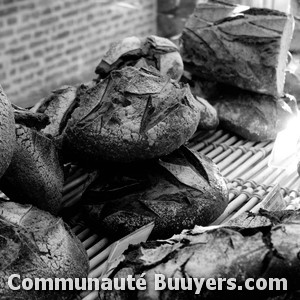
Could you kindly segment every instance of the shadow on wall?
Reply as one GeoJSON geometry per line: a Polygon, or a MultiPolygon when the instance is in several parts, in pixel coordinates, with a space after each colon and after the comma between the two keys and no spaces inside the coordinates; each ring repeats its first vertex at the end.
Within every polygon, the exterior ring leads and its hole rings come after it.
{"type": "Polygon", "coordinates": [[[50,91],[65,84],[75,85],[95,78],[94,71],[102,56],[108,49],[112,42],[131,35],[143,36],[156,33],[156,19],[157,11],[156,0],[129,0],[125,1],[105,0],[21,0],[17,1],[7,1],[0,6],[0,55],[0,83],[11,101],[23,107],[31,106],[43,96],[48,95],[50,91]]]}

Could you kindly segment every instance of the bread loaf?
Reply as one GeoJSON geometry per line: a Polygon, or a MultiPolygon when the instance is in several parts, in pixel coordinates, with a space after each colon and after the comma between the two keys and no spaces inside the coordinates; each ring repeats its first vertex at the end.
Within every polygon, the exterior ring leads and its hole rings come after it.
{"type": "Polygon", "coordinates": [[[78,153],[78,157],[88,159],[94,163],[102,159],[121,162],[128,162],[153,158],[170,153],[185,143],[195,133],[200,116],[200,108],[198,103],[192,95],[188,86],[181,85],[173,81],[169,77],[160,75],[157,71],[150,69],[125,67],[118,71],[113,71],[107,78],[91,88],[82,86],[77,96],[79,103],[68,123],[65,132],[65,140],[71,152],[78,153]]]}
{"type": "Polygon", "coordinates": [[[120,238],[153,221],[155,225],[150,238],[167,238],[185,228],[192,228],[195,224],[202,225],[207,225],[217,218],[224,210],[227,205],[228,195],[226,184],[217,167],[210,159],[205,156],[189,150],[184,146],[169,155],[161,157],[158,161],[152,161],[126,166],[110,166],[106,169],[102,167],[103,174],[83,195],[83,203],[94,203],[85,207],[87,220],[93,227],[101,230],[112,238],[120,238]]]}
{"type": "Polygon", "coordinates": [[[51,212],[53,214],[57,214],[61,207],[64,176],[61,162],[58,151],[53,141],[37,131],[20,124],[15,124],[16,137],[15,141],[16,145],[10,165],[3,176],[0,181],[0,189],[12,200],[19,203],[29,203],[34,205],[41,209],[51,212]]]}
{"type": "Polygon", "coordinates": [[[49,96],[40,100],[31,110],[36,113],[41,113],[46,114],[49,118],[49,124],[42,129],[41,130],[42,133],[51,135],[53,137],[59,137],[62,133],[67,122],[68,118],[76,106],[76,101],[75,101],[77,89],[76,87],[68,86],[64,86],[52,92],[49,96]]]}
{"type": "Polygon", "coordinates": [[[246,90],[277,96],[283,95],[285,69],[287,62],[287,54],[290,46],[293,30],[294,21],[292,16],[278,11],[230,4],[222,1],[207,0],[197,5],[194,12],[188,20],[183,31],[181,52],[186,69],[198,76],[219,82],[230,84],[246,90]]]}
{"type": "Polygon", "coordinates": [[[260,141],[272,140],[276,138],[277,133],[285,128],[290,120],[298,115],[298,111],[295,98],[289,95],[279,99],[276,99],[271,96],[259,94],[251,92],[247,92],[237,89],[224,89],[223,94],[211,101],[217,111],[221,126],[238,135],[247,140],[260,141]]]}
{"type": "Polygon", "coordinates": [[[21,279],[29,278],[33,280],[36,278],[42,278],[52,280],[55,288],[55,278],[87,278],[89,267],[89,263],[86,251],[78,239],[63,220],[55,217],[30,205],[22,205],[14,203],[10,201],[0,201],[0,298],[3,300],[19,299],[26,300],[70,300],[75,298],[76,290],[49,290],[49,284],[47,290],[42,290],[43,287],[41,281],[39,284],[39,290],[32,289],[26,290],[22,288],[20,280],[14,279],[12,284],[16,286],[20,285],[20,290],[14,290],[10,289],[7,283],[10,276],[14,274],[20,275],[21,279]]]}
{"type": "Polygon", "coordinates": [[[197,227],[192,230],[187,230],[164,241],[152,241],[129,247],[120,263],[116,265],[111,274],[113,278],[126,278],[130,275],[137,279],[142,273],[147,283],[145,290],[125,290],[99,291],[100,299],[147,299],[152,300],[163,299],[167,300],[203,299],[217,300],[228,299],[290,300],[299,298],[299,269],[300,217],[298,213],[292,218],[282,218],[280,222],[274,222],[273,215],[252,217],[252,225],[257,224],[248,228],[241,224],[227,225],[216,228],[212,227],[197,227]],[[188,280],[212,279],[216,282],[209,287],[204,281],[200,294],[196,294],[196,284],[188,284],[188,280]],[[263,290],[256,285],[256,280],[263,279],[269,284],[273,278],[280,279],[280,287],[273,282],[273,289],[269,285],[263,290]],[[166,287],[159,290],[156,286],[161,286],[154,275],[165,275],[166,287]],[[244,283],[250,278],[253,289],[249,290],[244,283]],[[175,287],[175,279],[186,282],[175,287]],[[284,287],[282,278],[287,281],[284,287]],[[173,280],[171,285],[167,284],[169,280],[173,280]],[[224,280],[220,286],[220,279],[224,280]],[[229,284],[229,278],[233,284],[229,284]]]}
{"type": "Polygon", "coordinates": [[[152,35],[145,38],[139,38],[134,36],[126,38],[120,41],[113,43],[108,52],[104,56],[95,71],[101,79],[107,77],[111,71],[120,69],[126,66],[134,66],[142,61],[146,66],[151,66],[160,72],[161,75],[168,76],[172,79],[178,81],[181,77],[183,73],[183,63],[177,46],[167,38],[152,35]]]}
{"type": "Polygon", "coordinates": [[[0,179],[9,165],[12,157],[15,145],[15,126],[13,110],[11,104],[9,100],[5,94],[1,86],[0,87],[0,179]]]}

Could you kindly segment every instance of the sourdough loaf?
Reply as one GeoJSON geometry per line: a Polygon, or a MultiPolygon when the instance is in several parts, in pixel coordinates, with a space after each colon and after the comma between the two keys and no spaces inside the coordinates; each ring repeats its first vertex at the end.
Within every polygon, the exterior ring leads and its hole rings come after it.
{"type": "Polygon", "coordinates": [[[224,88],[224,92],[217,98],[210,100],[213,105],[216,108],[221,126],[248,140],[261,141],[271,140],[275,139],[278,132],[284,129],[290,120],[298,115],[298,111],[296,101],[293,96],[287,95],[279,99],[275,99],[274,97],[236,89],[224,88]]]}
{"type": "Polygon", "coordinates": [[[283,96],[284,74],[287,61],[287,55],[292,37],[294,21],[292,16],[275,10],[252,8],[245,6],[235,5],[220,1],[207,0],[197,5],[194,12],[188,20],[183,31],[181,52],[185,66],[190,71],[198,76],[211,80],[222,82],[255,92],[279,96],[283,96]]]}
{"type": "Polygon", "coordinates": [[[75,109],[66,127],[64,139],[71,152],[78,153],[78,157],[96,162],[102,159],[113,161],[126,162],[149,159],[170,153],[185,143],[195,132],[200,119],[200,108],[198,103],[192,95],[188,86],[179,84],[173,81],[169,77],[160,75],[157,71],[150,69],[125,67],[120,70],[111,72],[107,78],[91,88],[82,85],[81,90],[77,92],[79,107],[75,109]]]}
{"type": "Polygon", "coordinates": [[[155,225],[150,238],[166,238],[186,228],[192,228],[195,224],[206,225],[212,222],[222,213],[227,205],[227,187],[224,179],[221,175],[218,168],[210,159],[183,146],[169,155],[156,160],[132,165],[116,166],[111,165],[106,168],[101,168],[102,175],[89,188],[83,196],[83,203],[94,203],[85,207],[87,220],[95,228],[104,232],[112,238],[120,238],[153,221],[155,225]]]}
{"type": "Polygon", "coordinates": [[[58,150],[52,140],[36,130],[17,123],[15,129],[16,136],[15,141],[16,145],[10,165],[3,176],[0,181],[0,189],[13,201],[20,203],[29,203],[34,205],[41,209],[51,212],[53,214],[57,214],[61,207],[64,178],[63,169],[58,150]]]}
{"type": "Polygon", "coordinates": [[[12,157],[15,145],[15,126],[13,110],[10,102],[3,90],[0,85],[0,179],[9,165],[12,157]]]}
{"type": "MultiPolygon", "coordinates": [[[[42,290],[42,283],[39,284],[39,290],[32,289],[28,290],[23,289],[17,290],[10,289],[7,283],[9,276],[16,274],[20,275],[21,279],[28,278],[34,280],[36,278],[43,278],[53,280],[53,286],[55,278],[86,278],[88,274],[89,264],[87,254],[82,244],[63,220],[55,217],[30,205],[22,205],[9,201],[0,201],[0,279],[0,298],[3,300],[19,299],[26,300],[70,300],[74,299],[76,295],[76,291],[72,290],[50,290],[48,285],[47,290],[42,290]]],[[[14,278],[13,285],[19,285],[21,281],[14,278]]],[[[23,202],[27,202],[25,198],[23,202]]]]}
{"type": "Polygon", "coordinates": [[[41,132],[47,135],[54,137],[59,137],[62,133],[67,122],[69,116],[76,107],[76,101],[75,101],[77,89],[76,87],[68,86],[63,86],[56,90],[52,91],[49,96],[40,100],[31,110],[32,112],[39,113],[43,113],[49,117],[49,124],[40,130],[41,132]]]}
{"type": "Polygon", "coordinates": [[[107,77],[111,71],[120,69],[126,66],[135,66],[136,64],[140,65],[141,62],[147,66],[151,66],[158,70],[161,75],[168,76],[174,80],[178,81],[181,77],[183,73],[183,62],[177,46],[167,38],[160,37],[153,35],[143,38],[139,38],[134,36],[126,38],[120,41],[113,43],[108,52],[104,56],[95,71],[101,79],[107,77]]]}
{"type": "Polygon", "coordinates": [[[214,300],[229,299],[290,300],[299,299],[299,274],[300,264],[299,260],[300,222],[299,213],[292,218],[282,218],[280,222],[274,222],[273,216],[252,216],[251,229],[238,222],[232,226],[226,224],[220,227],[196,227],[192,230],[187,230],[166,240],[151,241],[130,247],[125,253],[119,264],[116,264],[110,274],[110,278],[123,278],[132,275],[134,279],[142,275],[146,279],[147,285],[145,290],[125,290],[99,291],[100,299],[147,299],[152,300],[163,299],[167,300],[204,299],[214,300]],[[204,280],[210,279],[210,290],[205,282],[202,286],[200,294],[196,294],[196,284],[188,284],[188,280],[204,280]],[[172,285],[170,284],[160,290],[156,288],[160,282],[155,279],[155,275],[165,275],[165,283],[172,279],[172,285]],[[273,288],[261,289],[254,283],[259,279],[273,284],[273,288]],[[250,277],[251,286],[251,290],[247,289],[245,282],[250,277]],[[176,290],[175,279],[183,281],[183,285],[179,284],[176,290]],[[279,279],[280,287],[275,285],[274,278],[279,279]],[[284,287],[282,278],[287,281],[284,287]]]}

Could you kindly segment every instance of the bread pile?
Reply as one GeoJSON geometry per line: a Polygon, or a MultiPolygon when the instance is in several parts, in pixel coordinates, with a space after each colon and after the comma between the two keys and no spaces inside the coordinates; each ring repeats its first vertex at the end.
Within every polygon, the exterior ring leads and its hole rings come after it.
{"type": "Polygon", "coordinates": [[[201,92],[216,108],[222,126],[247,139],[257,141],[271,140],[276,138],[276,134],[286,126],[287,120],[297,115],[296,100],[284,94],[285,70],[287,65],[289,49],[294,26],[293,16],[274,10],[255,8],[232,4],[216,0],[199,1],[194,12],[188,20],[183,31],[181,52],[185,67],[193,75],[193,80],[200,81],[201,92]],[[210,91],[212,87],[214,91],[210,91]]]}
{"type": "MultiPolygon", "coordinates": [[[[72,161],[87,167],[92,166],[98,170],[98,177],[87,190],[84,196],[87,219],[115,239],[121,237],[150,222],[155,222],[152,238],[165,238],[184,229],[213,222],[226,208],[228,195],[227,186],[216,165],[208,158],[187,149],[184,145],[199,127],[210,129],[219,125],[216,113],[212,106],[203,99],[194,97],[188,85],[179,81],[183,72],[183,63],[177,47],[167,39],[151,36],[144,39],[132,37],[114,44],[95,70],[98,76],[94,81],[74,87],[64,86],[54,91],[29,110],[12,105],[2,90],[0,94],[1,116],[0,130],[1,140],[0,188],[10,199],[0,204],[0,227],[3,247],[2,251],[7,259],[1,264],[0,273],[6,278],[7,270],[26,276],[45,277],[87,277],[88,265],[85,249],[70,232],[69,228],[58,216],[62,215],[62,197],[66,163],[72,161]],[[49,260],[61,267],[53,270],[49,260]],[[24,252],[24,256],[18,256],[18,249],[24,252]],[[26,267],[21,270],[21,265],[26,263],[26,267]]],[[[21,292],[22,299],[51,299],[48,293],[21,292]]],[[[10,290],[0,285],[0,295],[10,298],[10,290]]],[[[62,293],[58,298],[66,299],[62,293]]]]}
{"type": "Polygon", "coordinates": [[[112,45],[97,67],[96,72],[99,76],[94,83],[82,84],[75,92],[69,93],[70,88],[53,93],[51,101],[44,100],[34,108],[36,112],[49,112],[50,102],[60,102],[57,98],[67,97],[70,104],[72,100],[77,104],[69,105],[73,110],[65,109],[67,116],[67,122],[61,122],[58,139],[66,153],[72,153],[76,159],[89,164],[98,164],[100,169],[98,178],[86,191],[83,197],[85,205],[86,219],[93,228],[100,229],[116,240],[153,221],[155,225],[151,238],[167,237],[186,228],[191,228],[196,224],[207,225],[219,216],[227,205],[227,188],[224,180],[215,164],[210,160],[185,148],[184,145],[199,127],[210,129],[218,125],[216,111],[203,99],[194,97],[188,85],[178,82],[182,75],[182,61],[177,46],[167,39],[151,36],[144,39],[133,37],[127,38],[112,45]]]}
{"type": "Polygon", "coordinates": [[[287,211],[273,213],[263,212],[256,216],[246,213],[242,215],[232,223],[217,227],[197,227],[192,230],[187,230],[166,240],[153,241],[130,247],[124,254],[121,261],[115,265],[110,277],[123,278],[132,275],[135,279],[142,275],[147,280],[147,287],[144,291],[137,290],[133,291],[128,289],[121,291],[99,291],[100,299],[149,299],[153,300],[160,299],[208,299],[212,300],[223,299],[251,299],[268,300],[283,299],[288,300],[299,299],[299,269],[300,217],[299,212],[287,211]],[[262,289],[256,288],[254,281],[263,279],[267,281],[274,278],[286,280],[287,289],[277,287],[262,289]],[[203,284],[200,295],[196,294],[197,288],[195,284],[188,285],[188,280],[212,280],[216,283],[209,286],[203,284]],[[155,283],[160,287],[162,282],[155,279],[155,275],[165,276],[165,284],[170,280],[174,281],[161,290],[155,289],[155,283]],[[251,290],[247,290],[245,283],[248,278],[255,279],[251,283],[251,290]],[[184,282],[178,289],[174,289],[176,279],[184,282]],[[220,289],[220,279],[224,280],[220,289]]]}
{"type": "MultiPolygon", "coordinates": [[[[33,280],[39,278],[86,278],[89,270],[89,263],[86,251],[80,241],[71,231],[67,224],[60,218],[53,216],[58,214],[61,208],[64,179],[63,167],[58,148],[50,137],[39,131],[50,122],[48,116],[40,113],[33,113],[28,110],[12,106],[2,89],[0,87],[0,105],[1,109],[0,128],[0,153],[1,157],[0,164],[0,188],[9,196],[10,201],[0,199],[0,299],[38,299],[42,300],[59,299],[73,299],[74,292],[59,290],[55,291],[29,290],[21,289],[17,291],[10,289],[7,283],[9,276],[16,274],[20,275],[20,279],[29,278],[33,280]],[[15,202],[26,203],[22,205],[15,202]]],[[[15,278],[13,283],[17,286],[22,282],[15,278]]]]}

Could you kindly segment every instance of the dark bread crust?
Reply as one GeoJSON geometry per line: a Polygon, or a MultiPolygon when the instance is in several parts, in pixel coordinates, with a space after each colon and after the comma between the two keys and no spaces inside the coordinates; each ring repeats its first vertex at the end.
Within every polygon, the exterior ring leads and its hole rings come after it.
{"type": "Polygon", "coordinates": [[[101,159],[120,162],[129,162],[149,159],[168,154],[183,145],[195,132],[200,119],[200,110],[196,101],[192,95],[188,86],[182,86],[152,70],[126,67],[121,70],[112,72],[110,76],[92,88],[82,88],[82,92],[78,92],[79,106],[74,112],[66,127],[65,141],[72,151],[76,151],[79,158],[83,156],[95,162],[101,159]]]}
{"type": "Polygon", "coordinates": [[[248,92],[237,89],[230,89],[218,98],[211,101],[217,111],[221,126],[248,140],[259,141],[274,140],[278,132],[284,129],[290,119],[297,116],[298,112],[295,98],[287,95],[279,99],[276,99],[271,96],[248,92]],[[295,105],[292,104],[294,101],[295,105]]]}
{"type": "Polygon", "coordinates": [[[68,118],[71,114],[75,108],[76,102],[75,100],[77,91],[77,87],[68,86],[64,86],[59,89],[52,91],[50,95],[45,98],[40,100],[31,110],[33,112],[46,114],[49,118],[50,122],[46,127],[41,130],[42,133],[50,135],[54,137],[59,137],[62,133],[66,124],[68,118]]]}
{"type": "Polygon", "coordinates": [[[19,291],[10,290],[7,284],[8,277],[13,274],[18,274],[23,278],[27,277],[32,279],[37,278],[83,278],[87,277],[89,266],[87,254],[81,243],[66,224],[61,219],[57,218],[30,205],[20,205],[10,201],[8,202],[0,202],[0,251],[1,255],[0,268],[0,291],[1,299],[48,300],[57,299],[74,299],[74,293],[71,291],[36,291],[34,290],[26,291],[21,288],[19,291]]]}
{"type": "Polygon", "coordinates": [[[96,68],[95,73],[98,74],[100,79],[107,77],[113,70],[117,70],[127,66],[136,66],[143,63],[146,66],[151,66],[158,70],[162,76],[168,75],[172,79],[178,81],[183,73],[184,66],[179,52],[179,48],[171,41],[166,38],[152,35],[145,38],[139,38],[134,36],[126,38],[120,41],[113,43],[108,51],[104,56],[99,64],[96,68]]]}
{"type": "Polygon", "coordinates": [[[1,190],[13,201],[20,203],[31,203],[39,208],[50,212],[56,215],[61,207],[64,176],[61,162],[58,151],[53,141],[37,131],[16,123],[15,129],[16,135],[16,146],[11,163],[0,182],[1,190]]]}
{"type": "Polygon", "coordinates": [[[111,277],[140,276],[143,272],[147,283],[147,289],[143,291],[100,291],[100,299],[174,299],[178,300],[193,299],[208,299],[212,300],[231,299],[249,299],[270,300],[281,299],[290,300],[299,298],[299,278],[300,264],[299,260],[300,222],[299,213],[293,218],[282,218],[282,222],[273,222],[273,216],[260,215],[251,217],[252,225],[256,223],[258,227],[252,226],[251,230],[247,230],[247,228],[227,225],[216,229],[202,228],[196,228],[192,230],[185,230],[180,234],[174,236],[167,240],[153,241],[130,247],[125,253],[125,257],[116,267],[113,271],[111,277]],[[214,278],[217,283],[219,278],[236,278],[236,286],[236,290],[226,290],[226,282],[221,290],[207,290],[204,283],[200,296],[195,294],[195,284],[192,291],[180,289],[176,290],[165,289],[157,291],[154,287],[154,274],[162,274],[169,278],[206,278],[214,278]],[[279,289],[267,289],[263,291],[256,289],[250,291],[246,289],[244,283],[247,278],[263,278],[267,280],[273,278],[286,278],[288,290],[279,289]],[[237,286],[243,286],[242,290],[238,290],[237,286]]]}
{"type": "Polygon", "coordinates": [[[224,180],[215,164],[205,156],[182,147],[169,155],[163,157],[158,161],[154,161],[144,164],[126,166],[119,176],[116,176],[118,170],[114,170],[111,182],[107,181],[107,171],[103,179],[88,190],[83,197],[85,203],[94,199],[98,199],[94,205],[87,206],[87,219],[96,227],[100,228],[111,237],[117,238],[122,237],[147,224],[154,221],[155,225],[150,238],[166,238],[186,228],[191,228],[196,225],[206,225],[214,221],[224,210],[227,205],[227,188],[224,180]],[[121,179],[116,186],[116,177],[121,179]],[[119,190],[119,195],[114,192],[119,190]]]}
{"type": "Polygon", "coordinates": [[[253,8],[228,4],[218,1],[209,0],[205,3],[199,4],[186,24],[182,37],[182,47],[181,52],[186,68],[197,76],[237,86],[243,89],[275,96],[283,96],[284,74],[287,59],[287,55],[293,32],[293,20],[292,16],[273,10],[253,8]]]}
{"type": "Polygon", "coordinates": [[[15,145],[15,126],[13,110],[11,104],[9,100],[5,94],[1,86],[0,87],[0,179],[8,167],[12,158],[15,145]]]}

